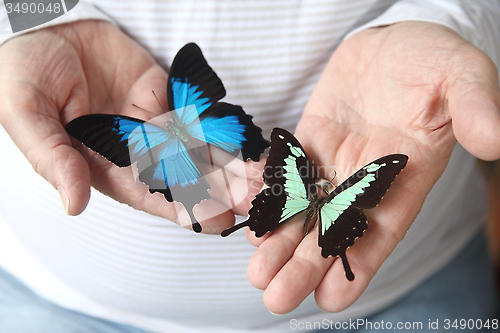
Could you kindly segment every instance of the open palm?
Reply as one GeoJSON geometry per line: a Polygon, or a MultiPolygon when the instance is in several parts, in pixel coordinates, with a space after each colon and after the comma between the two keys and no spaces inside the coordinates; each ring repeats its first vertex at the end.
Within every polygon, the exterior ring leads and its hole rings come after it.
{"type": "MultiPolygon", "coordinates": [[[[76,117],[91,113],[102,113],[126,115],[141,119],[148,120],[162,112],[151,91],[155,90],[163,106],[167,105],[166,100],[167,73],[146,50],[110,23],[99,21],[81,21],[44,29],[14,38],[0,47],[0,92],[4,98],[0,114],[0,122],[39,174],[59,190],[69,215],[77,215],[84,210],[90,197],[90,186],[119,201],[134,207],[190,227],[192,223],[186,213],[178,203],[169,203],[160,193],[150,194],[147,187],[135,182],[131,168],[119,168],[70,138],[63,126],[76,117]],[[152,114],[134,107],[132,103],[136,104],[156,114],[152,114]]],[[[205,200],[195,208],[195,213],[202,224],[206,233],[219,233],[234,222],[234,216],[226,200],[205,200]],[[216,217],[210,211],[220,212],[216,217]]],[[[228,173],[229,181],[239,188],[243,182],[249,190],[248,199],[240,198],[241,204],[232,210],[236,213],[245,214],[249,207],[251,199],[261,184],[259,172],[248,173],[257,168],[246,167],[236,161],[228,173]],[[257,184],[252,186],[254,177],[257,184]]],[[[214,184],[210,193],[213,199],[224,195],[225,184],[214,184]]]]}
{"type": "Polygon", "coordinates": [[[247,234],[251,242],[259,246],[249,265],[248,273],[250,281],[257,287],[265,290],[264,302],[272,313],[286,313],[294,309],[314,290],[318,305],[325,310],[335,312],[345,309],[359,297],[382,264],[403,237],[421,209],[426,196],[445,169],[457,139],[471,154],[484,159],[500,158],[500,144],[490,144],[500,142],[500,94],[496,67],[486,55],[449,29],[438,25],[414,22],[366,30],[351,37],[342,43],[332,57],[311,97],[296,131],[296,135],[315,165],[324,167],[324,178],[331,178],[336,173],[337,184],[368,162],[391,153],[402,153],[409,156],[408,164],[377,208],[365,212],[369,222],[368,230],[346,253],[356,278],[352,283],[345,278],[341,261],[332,258],[324,259],[317,244],[318,235],[316,229],[303,238],[301,221],[290,222],[263,240],[253,238],[252,233],[247,234]]]}

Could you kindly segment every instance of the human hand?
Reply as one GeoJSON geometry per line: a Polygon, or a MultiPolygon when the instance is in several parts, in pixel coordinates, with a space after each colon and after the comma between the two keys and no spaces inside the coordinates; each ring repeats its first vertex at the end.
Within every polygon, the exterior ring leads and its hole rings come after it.
{"type": "MultiPolygon", "coordinates": [[[[178,215],[179,203],[169,203],[161,193],[150,194],[147,188],[135,182],[131,168],[119,168],[70,138],[63,126],[76,117],[91,113],[121,114],[147,120],[155,116],[132,106],[132,102],[148,110],[162,111],[150,91],[155,89],[162,105],[166,105],[166,88],[168,75],[147,51],[111,24],[103,21],[80,21],[74,23],[51,27],[17,37],[0,46],[0,92],[3,98],[0,114],[0,122],[37,172],[58,189],[68,215],[78,215],[84,210],[90,197],[90,185],[117,200],[140,210],[163,217],[189,227],[191,222],[186,212],[178,215]]],[[[239,163],[235,161],[227,172],[232,188],[244,188],[241,183],[247,183],[249,191],[247,197],[239,198],[242,202],[231,211],[226,207],[231,207],[224,196],[225,184],[214,184],[210,193],[213,199],[202,201],[193,211],[202,224],[204,233],[218,233],[235,222],[233,213],[245,215],[250,206],[250,201],[262,185],[260,171],[264,163],[239,163]],[[219,214],[212,218],[214,212],[219,214]]]]}
{"type": "Polygon", "coordinates": [[[359,32],[342,43],[332,56],[307,105],[296,131],[297,137],[316,166],[323,166],[337,173],[338,184],[363,165],[379,157],[392,153],[401,153],[409,156],[408,164],[398,177],[378,207],[372,210],[365,210],[369,223],[367,231],[346,253],[356,278],[352,283],[346,279],[341,260],[321,257],[316,227],[304,238],[302,230],[302,221],[291,221],[268,236],[258,239],[247,229],[248,241],[259,246],[248,267],[249,280],[257,288],[264,289],[264,303],[271,312],[281,314],[293,311],[313,290],[319,307],[330,312],[342,311],[357,300],[382,264],[403,237],[419,212],[428,193],[444,171],[457,140],[468,151],[479,158],[490,160],[500,157],[500,131],[500,95],[497,68],[486,55],[448,28],[431,23],[409,22],[359,32]]]}

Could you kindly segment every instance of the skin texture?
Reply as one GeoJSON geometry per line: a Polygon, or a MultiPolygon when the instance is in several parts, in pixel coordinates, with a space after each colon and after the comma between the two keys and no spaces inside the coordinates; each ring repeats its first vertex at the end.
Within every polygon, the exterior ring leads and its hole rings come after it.
{"type": "MultiPolygon", "coordinates": [[[[342,43],[332,56],[305,109],[295,134],[311,159],[326,170],[336,170],[338,183],[367,162],[390,153],[404,153],[410,157],[409,162],[378,207],[366,212],[369,222],[369,229],[346,253],[356,278],[352,283],[346,280],[340,260],[321,257],[316,228],[303,238],[302,220],[289,222],[271,235],[256,239],[251,232],[247,233],[250,243],[259,246],[248,267],[248,278],[256,288],[265,289],[264,302],[271,312],[280,314],[291,312],[314,290],[318,306],[327,311],[340,311],[348,307],[359,297],[381,265],[403,237],[421,208],[427,194],[444,170],[457,140],[473,155],[489,161],[500,157],[500,140],[500,94],[496,67],[487,56],[448,28],[428,23],[408,22],[359,32],[342,43]]],[[[3,99],[0,111],[0,122],[38,173],[59,190],[68,215],[77,215],[85,209],[89,199],[91,186],[119,201],[141,210],[173,220],[182,225],[190,225],[185,213],[178,214],[174,204],[168,202],[159,194],[151,195],[146,188],[131,181],[130,170],[117,168],[71,139],[64,130],[64,125],[75,117],[89,113],[116,113],[145,119],[152,116],[130,105],[134,103],[148,110],[160,110],[149,92],[154,88],[162,104],[166,105],[165,91],[167,74],[144,49],[112,25],[104,22],[83,21],[41,30],[12,39],[0,47],[0,93],[3,99]]],[[[219,233],[234,223],[233,213],[247,215],[251,201],[262,185],[261,171],[265,163],[236,165],[229,176],[232,184],[247,184],[251,191],[235,209],[205,220],[207,210],[227,207],[223,199],[202,202],[194,211],[206,233],[219,233]]],[[[212,196],[216,199],[226,186],[214,184],[212,196]]]]}
{"type": "MultiPolygon", "coordinates": [[[[5,98],[0,111],[0,122],[37,172],[59,191],[65,209],[69,215],[78,215],[84,210],[90,197],[90,186],[117,200],[140,210],[169,219],[190,228],[191,224],[189,217],[180,204],[167,202],[161,193],[150,194],[147,187],[134,181],[131,168],[120,169],[80,144],[66,133],[64,126],[75,117],[90,113],[105,113],[126,115],[147,120],[163,112],[150,90],[155,91],[162,105],[166,106],[166,88],[168,75],[147,51],[111,24],[100,21],[81,21],[40,30],[12,39],[0,47],[0,92],[5,98]],[[133,103],[158,114],[154,114],[132,107],[133,103]]],[[[249,193],[233,193],[242,201],[231,211],[226,207],[232,203],[220,198],[225,191],[226,184],[213,181],[211,194],[213,199],[204,201],[195,207],[194,213],[201,222],[204,232],[217,234],[234,223],[234,213],[245,215],[249,211],[251,201],[262,185],[261,173],[264,161],[257,163],[245,163],[234,161],[229,168],[228,177],[232,188],[249,188],[249,193]]]]}
{"type": "Polygon", "coordinates": [[[308,103],[295,134],[315,164],[336,170],[339,183],[360,167],[372,160],[390,153],[403,153],[409,155],[409,162],[377,208],[365,211],[369,222],[369,228],[353,247],[347,250],[347,256],[356,277],[352,283],[347,280],[340,260],[322,258],[317,243],[317,228],[304,237],[301,230],[303,220],[288,223],[263,240],[254,238],[253,233],[246,231],[249,241],[259,246],[249,265],[248,274],[251,283],[258,288],[265,289],[264,303],[272,313],[283,314],[292,311],[314,290],[318,307],[330,312],[336,312],[346,309],[359,297],[382,264],[403,237],[420,210],[427,194],[443,172],[457,140],[468,151],[479,158],[490,160],[500,157],[500,145],[496,144],[500,139],[500,95],[497,68],[487,56],[448,28],[433,24],[411,22],[363,31],[344,41],[334,53],[308,103]]]}

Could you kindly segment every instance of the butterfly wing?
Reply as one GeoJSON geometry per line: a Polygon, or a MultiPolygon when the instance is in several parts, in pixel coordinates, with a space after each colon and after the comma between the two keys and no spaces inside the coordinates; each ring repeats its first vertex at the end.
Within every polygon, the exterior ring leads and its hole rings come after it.
{"type": "Polygon", "coordinates": [[[147,152],[150,148],[154,148],[166,142],[170,139],[170,135],[162,129],[145,121],[125,116],[102,114],[83,115],[73,120],[66,125],[66,131],[71,135],[83,143],[88,147],[97,152],[119,167],[125,167],[129,165],[147,152]],[[142,136],[142,132],[149,133],[147,137],[142,136]],[[144,130],[137,131],[138,128],[144,130]]]}
{"type": "Polygon", "coordinates": [[[204,147],[194,147],[190,142],[192,138],[212,144],[236,156],[241,148],[244,161],[249,157],[256,161],[269,144],[261,135],[261,129],[253,124],[250,117],[238,106],[217,102],[227,94],[221,81],[209,66],[198,46],[192,43],[182,48],[176,56],[171,67],[167,87],[169,109],[176,112],[170,112],[176,132],[176,136],[162,128],[140,120],[124,116],[102,115],[89,115],[75,119],[67,125],[67,132],[120,167],[129,166],[133,161],[138,161],[139,179],[149,186],[151,192],[162,192],[169,201],[178,201],[184,204],[194,223],[195,232],[202,229],[193,217],[192,206],[209,197],[207,190],[211,188],[191,157],[199,154],[204,147]]]}
{"type": "Polygon", "coordinates": [[[342,260],[347,279],[350,281],[354,280],[354,275],[347,260],[346,253],[347,248],[353,245],[355,240],[362,236],[367,227],[367,220],[362,211],[352,206],[347,206],[340,215],[336,216],[337,212],[334,208],[333,211],[328,207],[324,207],[320,210],[319,217],[319,245],[322,249],[322,256],[326,258],[330,255],[334,257],[339,256],[342,260]],[[328,229],[324,231],[324,225],[329,225],[328,229]]]}
{"type": "Polygon", "coordinates": [[[259,238],[269,231],[273,231],[296,215],[308,209],[310,204],[310,200],[317,197],[313,168],[304,150],[296,138],[285,129],[275,128],[271,135],[271,149],[265,167],[263,175],[264,181],[268,187],[258,194],[252,202],[253,207],[249,211],[249,219],[223,232],[221,236],[227,236],[231,233],[245,226],[249,226],[259,238]]]}
{"type": "Polygon", "coordinates": [[[162,193],[169,202],[176,201],[182,203],[189,215],[195,232],[201,232],[202,228],[195,218],[193,211],[194,206],[203,200],[211,198],[206,190],[211,188],[205,178],[196,165],[193,160],[192,155],[180,141],[176,139],[170,139],[165,146],[159,148],[157,153],[155,148],[151,149],[148,155],[138,160],[139,179],[148,185],[151,193],[158,192],[162,193]]]}
{"type": "Polygon", "coordinates": [[[407,164],[408,156],[401,154],[391,154],[378,159],[366,165],[338,186],[328,197],[329,199],[338,197],[336,200],[345,199],[349,196],[355,196],[351,204],[361,209],[365,209],[374,208],[381,200],[391,185],[395,178],[407,164]]]}
{"type": "Polygon", "coordinates": [[[396,177],[406,165],[408,157],[400,153],[383,157],[368,164],[359,170],[340,185],[329,195],[325,198],[319,212],[319,244],[322,249],[322,257],[335,256],[340,256],[343,262],[347,278],[353,280],[354,276],[347,260],[345,253],[348,247],[352,246],[357,238],[362,236],[367,227],[367,220],[361,210],[375,207],[381,200],[396,177]]]}
{"type": "Polygon", "coordinates": [[[205,59],[200,48],[195,43],[189,43],[179,50],[172,63],[167,84],[167,93],[169,110],[176,110],[191,105],[195,105],[199,115],[215,103],[224,97],[226,92],[221,80],[211,68],[205,59]]]}
{"type": "Polygon", "coordinates": [[[158,192],[163,193],[168,201],[172,202],[174,200],[184,204],[192,219],[195,231],[201,228],[192,214],[192,207],[202,200],[210,198],[207,191],[210,187],[190,157],[189,153],[181,142],[172,136],[165,129],[145,121],[125,116],[102,114],[92,114],[77,118],[67,124],[66,129],[69,134],[82,142],[88,147],[105,157],[119,167],[125,167],[136,161],[138,162],[139,179],[148,185],[150,193],[158,192]],[[179,190],[189,187],[189,191],[179,190]],[[186,192],[189,196],[186,200],[186,192]]]}
{"type": "Polygon", "coordinates": [[[244,161],[251,159],[257,162],[265,149],[269,147],[269,142],[262,137],[262,130],[252,122],[252,116],[245,113],[241,106],[226,103],[218,102],[201,114],[200,118],[202,130],[206,142],[215,146],[235,156],[241,151],[241,156],[244,161]]]}
{"type": "MultiPolygon", "coordinates": [[[[193,138],[209,143],[237,157],[241,151],[241,158],[245,161],[249,158],[255,161],[259,160],[260,156],[270,144],[262,136],[261,129],[253,123],[251,116],[246,114],[241,106],[225,103],[217,102],[225,96],[226,92],[221,80],[207,63],[199,47],[194,42],[185,46],[179,51],[174,60],[170,71],[167,89],[169,107],[171,111],[185,108],[189,106],[195,106],[196,114],[199,118],[199,126],[191,126],[189,133],[193,138]]],[[[194,121],[193,117],[177,118],[180,123],[187,127],[194,121]]]]}

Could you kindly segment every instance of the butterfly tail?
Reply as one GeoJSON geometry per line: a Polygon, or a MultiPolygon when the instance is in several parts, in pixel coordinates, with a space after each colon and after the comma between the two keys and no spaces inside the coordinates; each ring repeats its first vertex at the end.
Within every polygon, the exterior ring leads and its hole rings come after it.
{"type": "Polygon", "coordinates": [[[222,237],[226,237],[230,235],[232,233],[246,226],[250,226],[250,220],[248,220],[234,226],[223,231],[221,234],[222,237]]]}
{"type": "Polygon", "coordinates": [[[200,224],[196,219],[194,215],[193,210],[194,205],[190,206],[188,206],[184,205],[185,208],[187,212],[190,217],[192,224],[193,231],[197,232],[195,233],[200,233],[202,230],[202,228],[200,224]]]}
{"type": "Polygon", "coordinates": [[[342,261],[345,272],[346,277],[349,281],[353,281],[355,277],[350,267],[350,265],[347,259],[346,254],[344,251],[343,253],[339,255],[342,261]]]}
{"type": "MultiPolygon", "coordinates": [[[[200,224],[195,217],[193,211],[194,204],[183,203],[184,207],[186,210],[191,220],[193,230],[198,233],[202,231],[202,228],[200,224]]],[[[173,199],[172,194],[169,188],[165,189],[160,189],[150,190],[151,194],[152,193],[158,192],[163,194],[167,200],[167,201],[171,202],[175,201],[173,199]]]]}

